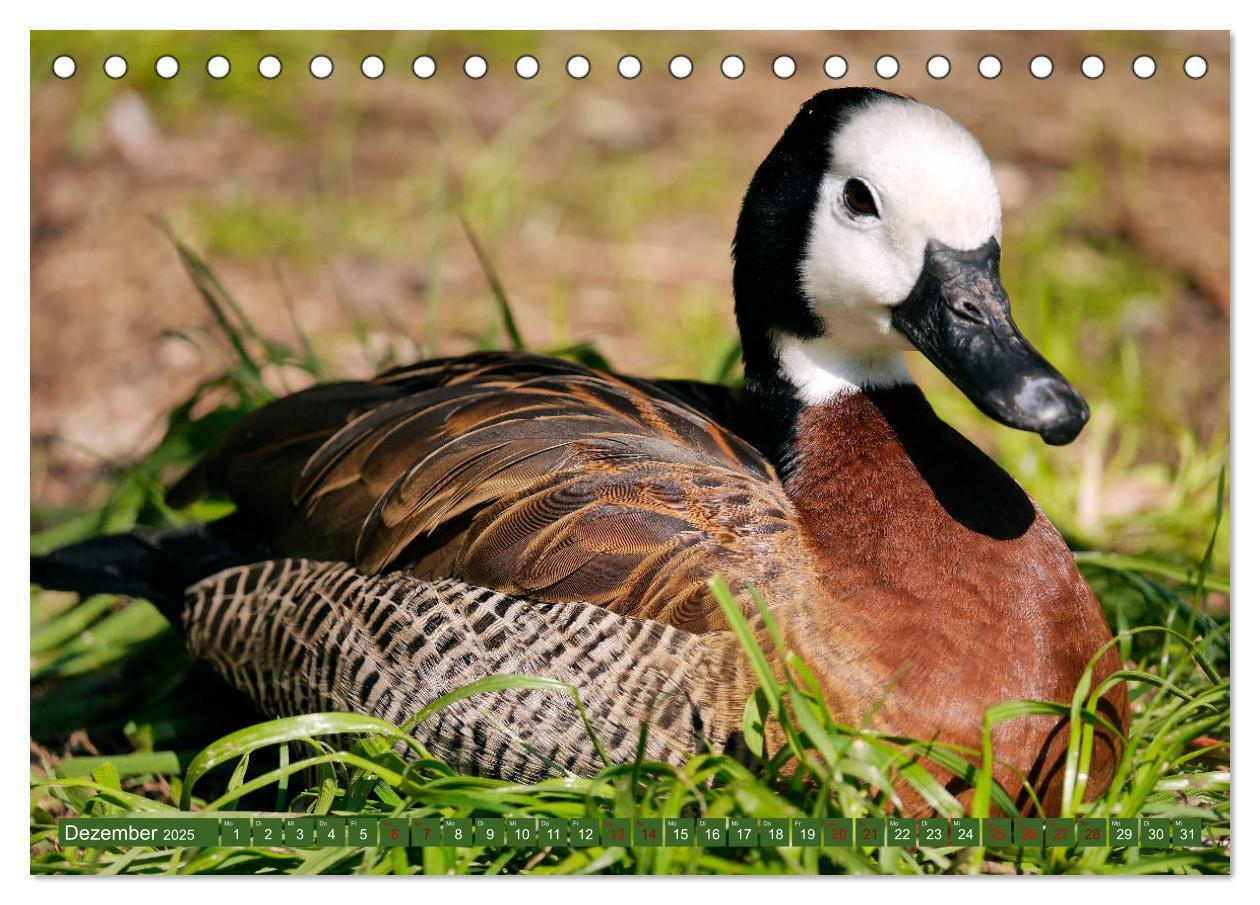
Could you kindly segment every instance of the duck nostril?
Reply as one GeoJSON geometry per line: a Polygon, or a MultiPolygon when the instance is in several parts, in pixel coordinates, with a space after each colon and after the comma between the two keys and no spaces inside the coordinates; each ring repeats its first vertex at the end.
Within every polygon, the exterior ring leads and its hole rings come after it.
{"type": "Polygon", "coordinates": [[[950,308],[958,315],[977,324],[982,325],[988,321],[979,304],[968,294],[950,295],[947,299],[950,308]]]}

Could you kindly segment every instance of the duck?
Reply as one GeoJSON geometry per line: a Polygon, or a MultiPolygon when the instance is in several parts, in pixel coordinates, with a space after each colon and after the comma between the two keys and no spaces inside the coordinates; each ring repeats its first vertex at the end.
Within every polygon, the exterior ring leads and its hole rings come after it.
{"type": "MultiPolygon", "coordinates": [[[[742,714],[759,680],[709,585],[715,574],[729,578],[739,607],[768,651],[771,619],[784,645],[808,663],[837,722],[979,752],[986,710],[1017,699],[1070,703],[1083,675],[1094,689],[1121,668],[1107,621],[1059,531],[1010,475],[937,415],[905,365],[906,353],[919,351],[988,417],[1057,446],[1073,441],[1090,417],[1087,402],[1018,330],[999,274],[1003,211],[991,165],[977,139],[940,109],[872,88],[835,88],[807,99],[753,175],[739,213],[732,250],[734,308],[745,363],[743,388],[631,377],[525,352],[483,352],[393,368],[372,379],[321,384],[271,402],[246,417],[167,493],[175,507],[218,492],[236,504],[228,518],[162,532],[95,538],[32,560],[32,581],[45,587],[152,599],[184,633],[188,647],[273,715],[335,708],[403,722],[449,691],[491,675],[523,672],[575,688],[604,744],[598,747],[571,699],[537,687],[460,699],[413,729],[430,750],[473,773],[525,781],[564,771],[593,775],[607,757],[633,759],[645,723],[647,756],[678,763],[703,750],[747,754],[742,714]]],[[[1068,719],[1043,712],[998,724],[992,734],[996,781],[1025,813],[1057,813],[1064,782],[1068,719]]],[[[1124,683],[1111,683],[1099,705],[1110,732],[1099,731],[1084,794],[1097,796],[1114,778],[1129,717],[1124,683]]],[[[954,776],[940,775],[962,803],[973,793],[954,776]]]]}

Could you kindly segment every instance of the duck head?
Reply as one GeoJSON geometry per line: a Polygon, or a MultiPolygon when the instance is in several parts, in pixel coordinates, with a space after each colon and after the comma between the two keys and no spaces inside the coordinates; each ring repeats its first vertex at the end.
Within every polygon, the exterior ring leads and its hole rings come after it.
{"type": "Polygon", "coordinates": [[[1018,331],[1000,275],[1001,203],[988,158],[972,135],[939,110],[887,92],[854,88],[826,90],[808,100],[754,175],[741,210],[733,250],[735,298],[750,391],[790,398],[798,405],[814,405],[844,393],[912,382],[903,361],[904,351],[918,349],[985,413],[1005,425],[1038,433],[1048,444],[1066,444],[1077,436],[1090,416],[1085,399],[1018,331]]]}

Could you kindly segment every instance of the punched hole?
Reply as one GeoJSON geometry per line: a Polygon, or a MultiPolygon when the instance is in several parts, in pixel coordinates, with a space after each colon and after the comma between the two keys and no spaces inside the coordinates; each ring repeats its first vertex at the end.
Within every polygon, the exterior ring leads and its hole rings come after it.
{"type": "Polygon", "coordinates": [[[282,73],[282,64],[279,58],[273,55],[267,55],[260,59],[258,66],[258,71],[262,77],[269,80],[277,78],[282,73]]]}
{"type": "Polygon", "coordinates": [[[327,79],[334,72],[334,64],[330,57],[323,55],[315,55],[310,61],[308,65],[308,69],[312,77],[321,80],[327,79]]]}
{"type": "Polygon", "coordinates": [[[1105,70],[1105,63],[1101,57],[1097,55],[1089,55],[1082,60],[1081,65],[1081,72],[1087,78],[1092,80],[1101,77],[1105,70]]]}
{"type": "Polygon", "coordinates": [[[177,59],[171,55],[163,55],[156,60],[155,65],[155,70],[158,76],[163,79],[170,79],[175,77],[179,71],[179,64],[177,59]]]}
{"type": "Polygon", "coordinates": [[[430,79],[436,72],[436,62],[431,56],[425,55],[420,55],[413,60],[412,67],[413,74],[418,78],[423,79],[430,79]]]}
{"type": "Polygon", "coordinates": [[[892,79],[898,74],[900,66],[899,62],[894,55],[883,55],[878,58],[875,63],[875,72],[880,78],[887,79],[892,79]]]}
{"type": "Polygon", "coordinates": [[[529,80],[537,76],[540,70],[540,65],[538,60],[531,55],[523,55],[516,60],[515,67],[516,74],[522,79],[529,80]]]}
{"type": "Polygon", "coordinates": [[[77,63],[70,55],[60,55],[54,59],[52,66],[52,71],[55,76],[60,79],[68,79],[72,77],[77,70],[77,63]]]}
{"type": "Polygon", "coordinates": [[[1044,80],[1052,75],[1054,68],[1053,61],[1048,56],[1042,55],[1037,55],[1030,60],[1029,67],[1030,73],[1036,78],[1040,80],[1044,80]]]}
{"type": "Polygon", "coordinates": [[[991,80],[997,78],[1002,73],[1002,62],[997,56],[991,55],[984,55],[978,62],[978,72],[983,78],[991,80]]]}

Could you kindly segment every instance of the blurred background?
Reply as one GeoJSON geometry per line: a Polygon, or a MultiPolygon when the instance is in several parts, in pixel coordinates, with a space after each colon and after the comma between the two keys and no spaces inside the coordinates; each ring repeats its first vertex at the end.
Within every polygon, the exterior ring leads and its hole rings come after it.
{"type": "MultiPolygon", "coordinates": [[[[32,531],[37,548],[86,532],[178,517],[161,510],[160,489],[224,424],[208,419],[240,358],[176,252],[171,236],[193,249],[241,310],[227,309],[260,373],[256,396],[292,390],[321,377],[366,376],[388,363],[507,344],[501,313],[488,286],[487,267],[496,272],[528,348],[605,358],[619,369],[650,375],[737,380],[728,252],[741,195],[754,169],[807,96],[830,85],[877,85],[937,105],[975,133],[994,161],[1006,211],[1003,270],[1022,329],[1087,395],[1095,416],[1077,443],[1060,450],[987,421],[916,355],[911,363],[943,415],[993,454],[1024,483],[1075,545],[1197,568],[1212,535],[1229,426],[1229,39],[1221,33],[382,33],[35,33],[32,37],[31,357],[32,531]],[[203,432],[159,457],[150,454],[178,420],[203,432]],[[334,59],[333,76],[316,81],[306,67],[316,53],[334,59]],[[526,52],[542,63],[536,79],[521,80],[512,66],[526,52]],[[363,78],[358,63],[369,52],[385,59],[383,78],[363,78]],[[61,53],[79,62],[73,79],[54,78],[50,62],[61,53]],[[953,70],[939,82],[924,71],[931,54],[947,55],[953,70]],[[643,60],[639,78],[621,79],[616,61],[627,52],[643,60]],[[268,82],[255,69],[263,54],[279,56],[283,74],[268,82]],[[213,53],[230,58],[231,75],[214,81],[204,66],[213,53]],[[1140,81],[1129,67],[1139,53],[1156,59],[1155,77],[1140,81]],[[125,78],[107,79],[101,64],[112,53],[129,60],[125,78]],[[410,72],[416,54],[432,55],[437,75],[422,81],[410,72]],[[163,81],[153,63],[163,53],[179,58],[180,75],[163,81]],[[1105,75],[1090,81],[1078,69],[1088,53],[1106,60],[1105,75]],[[1003,60],[1000,78],[982,79],[976,61],[987,53],[1003,60]],[[565,60],[579,52],[592,63],[580,82],[565,74],[565,60]],[[1051,78],[1032,78],[1027,62],[1038,53],[1055,61],[1051,78]],[[466,78],[461,64],[473,52],[489,63],[484,79],[466,78]],[[725,55],[739,54],[748,71],[735,81],[718,69],[725,55]],[[1207,76],[1192,81],[1181,68],[1190,53],[1208,60],[1207,76]],[[882,53],[897,57],[901,71],[885,81],[872,68],[882,53]],[[848,74],[834,82],[822,70],[828,55],[844,55],[848,74]],[[695,64],[689,79],[673,79],[667,64],[678,53],[695,64]],[[795,76],[776,78],[770,62],[781,53],[796,59],[795,76]],[[461,218],[486,252],[479,261],[461,218]]],[[[1216,571],[1228,571],[1228,518],[1211,556],[1216,571]]]]}

